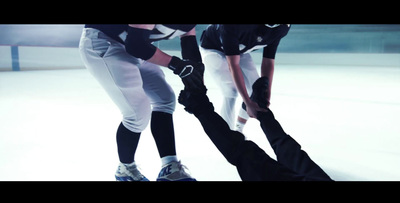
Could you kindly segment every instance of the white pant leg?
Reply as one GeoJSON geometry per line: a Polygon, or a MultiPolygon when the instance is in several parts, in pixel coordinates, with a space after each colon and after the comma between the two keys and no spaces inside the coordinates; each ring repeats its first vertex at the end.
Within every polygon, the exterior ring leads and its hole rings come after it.
{"type": "MultiPolygon", "coordinates": [[[[171,114],[175,111],[176,101],[176,97],[174,92],[170,85],[169,85],[165,79],[165,75],[159,66],[145,61],[139,67],[143,82],[143,88],[150,99],[152,106],[154,111],[162,112],[171,114]]],[[[176,80],[181,80],[177,75],[176,80]]]]}
{"type": "MultiPolygon", "coordinates": [[[[234,125],[235,121],[235,112],[234,110],[238,93],[233,79],[231,75],[225,54],[221,52],[216,50],[200,48],[201,53],[203,62],[205,66],[205,71],[209,71],[215,80],[217,84],[220,88],[224,97],[223,105],[220,114],[232,129],[234,125]]],[[[259,77],[256,67],[251,56],[248,52],[247,54],[241,54],[240,63],[245,83],[249,96],[252,92],[252,85],[259,77]]],[[[247,120],[249,117],[246,111],[242,109],[240,104],[238,116],[239,116],[247,120]]]]}
{"type": "Polygon", "coordinates": [[[236,99],[238,95],[238,92],[230,72],[228,64],[224,53],[216,50],[200,48],[201,53],[203,62],[205,66],[205,71],[210,73],[214,79],[222,94],[224,98],[223,101],[220,113],[221,117],[227,122],[231,129],[233,129],[235,124],[236,117],[235,110],[236,99]]]}
{"type": "Polygon", "coordinates": [[[139,60],[125,52],[125,48],[122,44],[108,37],[98,30],[89,28],[85,28],[80,41],[79,48],[82,59],[89,72],[94,76],[120,110],[123,116],[123,120],[122,122],[125,127],[134,132],[140,133],[146,128],[149,122],[151,114],[151,110],[150,101],[145,93],[139,69],[140,60],[139,60]]]}

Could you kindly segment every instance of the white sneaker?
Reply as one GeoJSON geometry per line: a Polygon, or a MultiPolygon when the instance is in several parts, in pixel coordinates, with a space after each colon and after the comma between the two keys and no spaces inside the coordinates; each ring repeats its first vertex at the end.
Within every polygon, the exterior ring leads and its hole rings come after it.
{"type": "Polygon", "coordinates": [[[119,163],[118,168],[115,174],[115,177],[117,181],[150,181],[143,175],[142,175],[137,166],[135,163],[129,164],[127,164],[119,163]]]}
{"type": "Polygon", "coordinates": [[[195,181],[197,180],[192,177],[191,177],[187,170],[188,170],[186,166],[182,165],[180,161],[178,162],[174,161],[170,163],[162,167],[162,168],[158,176],[157,181],[195,181]]]}

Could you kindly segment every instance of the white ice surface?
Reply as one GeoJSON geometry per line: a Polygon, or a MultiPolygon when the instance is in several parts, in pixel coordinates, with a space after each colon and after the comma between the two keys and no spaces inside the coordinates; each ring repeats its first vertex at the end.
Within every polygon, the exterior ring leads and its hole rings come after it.
{"type": "MultiPolygon", "coordinates": [[[[275,72],[271,105],[272,110],[286,132],[298,141],[315,162],[319,164],[334,180],[357,181],[400,180],[400,67],[373,67],[278,65],[275,72]]],[[[0,72],[0,181],[114,181],[114,175],[118,162],[115,138],[115,132],[121,118],[119,111],[93,77],[84,69],[56,70],[5,72],[0,72]]],[[[240,180],[235,167],[229,164],[219,152],[209,139],[194,116],[186,113],[181,105],[177,103],[174,121],[178,158],[188,167],[192,175],[199,181],[236,181],[240,180]]],[[[136,156],[136,160],[145,175],[151,180],[155,180],[161,167],[160,161],[154,140],[148,127],[142,134],[136,156]]],[[[267,152],[271,157],[275,156],[259,126],[257,120],[251,119],[245,127],[244,134],[267,152]]],[[[213,80],[206,71],[205,81],[209,90],[208,94],[218,113],[220,107],[221,95],[213,80]]],[[[183,86],[178,78],[165,70],[167,79],[178,95],[183,86]]],[[[238,98],[237,107],[241,104],[238,98]]]]}

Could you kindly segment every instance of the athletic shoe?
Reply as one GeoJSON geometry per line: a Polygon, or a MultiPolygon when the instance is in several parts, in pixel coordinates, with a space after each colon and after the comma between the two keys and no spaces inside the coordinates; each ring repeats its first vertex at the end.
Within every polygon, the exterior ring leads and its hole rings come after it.
{"type": "Polygon", "coordinates": [[[115,177],[117,181],[150,181],[143,175],[142,175],[138,168],[138,166],[134,163],[130,164],[126,164],[120,163],[118,166],[118,168],[115,174],[115,177]]]}
{"type": "Polygon", "coordinates": [[[180,161],[178,162],[174,161],[170,163],[163,166],[158,176],[157,181],[196,181],[196,179],[192,178],[188,172],[185,170],[188,170],[186,166],[182,165],[180,161]]]}
{"type": "MultiPolygon", "coordinates": [[[[269,84],[269,82],[268,78],[264,76],[265,77],[261,77],[254,82],[252,86],[253,91],[250,97],[251,100],[255,102],[259,105],[259,107],[267,109],[268,103],[267,96],[269,84]]],[[[246,110],[246,106],[243,102],[242,104],[242,108],[246,110]]]]}

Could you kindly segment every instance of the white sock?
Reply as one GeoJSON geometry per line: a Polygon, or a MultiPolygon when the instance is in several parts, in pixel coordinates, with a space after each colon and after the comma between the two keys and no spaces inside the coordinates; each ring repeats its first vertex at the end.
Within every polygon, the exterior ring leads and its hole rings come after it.
{"type": "Polygon", "coordinates": [[[245,125],[246,124],[239,121],[237,121],[235,126],[235,130],[242,133],[243,131],[243,129],[245,125]]]}
{"type": "Polygon", "coordinates": [[[127,167],[131,167],[137,164],[134,163],[136,162],[131,162],[133,163],[120,163],[126,166],[127,167]]]}
{"type": "Polygon", "coordinates": [[[175,155],[171,155],[173,156],[166,156],[161,158],[162,167],[163,166],[164,166],[174,161],[177,162],[178,162],[177,156],[175,155]]]}

